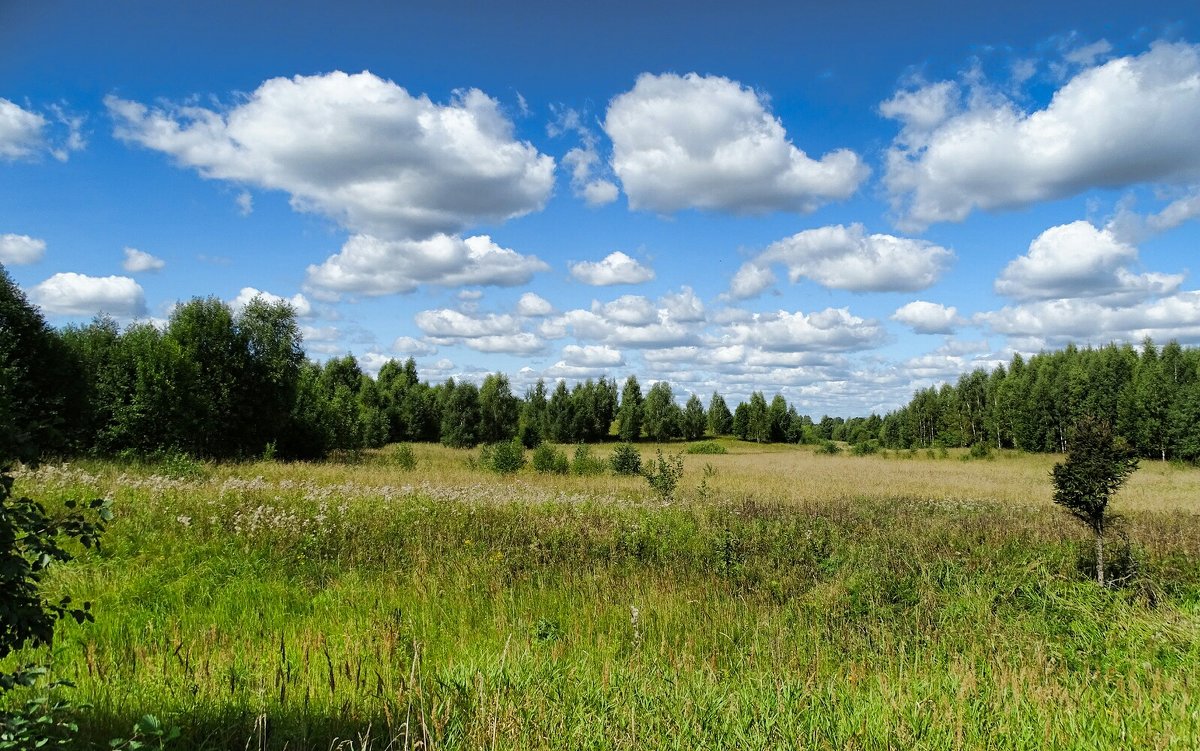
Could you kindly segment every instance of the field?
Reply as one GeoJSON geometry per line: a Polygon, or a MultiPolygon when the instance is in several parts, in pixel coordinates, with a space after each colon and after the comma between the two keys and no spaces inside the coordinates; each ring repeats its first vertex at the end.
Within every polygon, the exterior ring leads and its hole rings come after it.
{"type": "Polygon", "coordinates": [[[202,465],[183,461],[146,465],[84,462],[22,473],[17,489],[55,506],[68,498],[110,497],[117,515],[100,550],[54,572],[50,589],[94,601],[95,624],[61,624],[55,646],[19,655],[49,660],[56,676],[76,683],[66,696],[92,706],[80,717],[80,743],[126,736],[147,712],[182,731],[172,749],[591,749],[624,748],[901,749],[1200,748],[1200,470],[1146,461],[1114,501],[1125,535],[1112,538],[1112,572],[1124,586],[1102,591],[1089,578],[1089,533],[1050,503],[1052,457],[997,453],[989,460],[961,460],[959,455],[822,456],[805,447],[760,447],[731,441],[728,455],[686,455],[684,480],[672,501],[654,496],[640,477],[495,475],[472,464],[478,453],[416,445],[417,468],[402,470],[390,448],[343,463],[202,465]]]}

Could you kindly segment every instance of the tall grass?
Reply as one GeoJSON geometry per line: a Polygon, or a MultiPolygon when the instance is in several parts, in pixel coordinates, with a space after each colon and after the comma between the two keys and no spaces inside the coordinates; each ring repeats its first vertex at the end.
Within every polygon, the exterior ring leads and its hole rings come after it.
{"type": "Polygon", "coordinates": [[[400,471],[368,455],[356,465],[253,464],[209,467],[183,478],[107,463],[52,467],[19,478],[20,489],[51,501],[106,494],[119,512],[101,550],[55,572],[53,589],[95,599],[96,624],[63,624],[55,648],[44,652],[59,676],[77,683],[72,697],[93,706],[80,720],[83,741],[128,735],[135,719],[149,712],[184,730],[178,746],[185,749],[618,748],[1196,748],[1200,738],[1200,526],[1197,471],[1148,465],[1118,497],[1136,564],[1124,590],[1100,590],[1087,579],[1087,538],[1049,504],[1048,461],[1006,454],[991,462],[813,455],[809,449],[754,449],[730,443],[730,454],[688,457],[677,501],[653,499],[641,477],[539,475],[529,467],[511,479],[469,468],[469,453],[416,445],[417,470],[400,471]]]}

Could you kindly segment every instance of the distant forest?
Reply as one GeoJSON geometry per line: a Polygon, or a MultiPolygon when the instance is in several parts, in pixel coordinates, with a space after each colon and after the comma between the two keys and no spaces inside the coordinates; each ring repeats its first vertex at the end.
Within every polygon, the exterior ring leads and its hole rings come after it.
{"type": "Polygon", "coordinates": [[[164,330],[143,322],[120,329],[112,319],[97,319],[89,325],[52,329],[0,267],[0,425],[11,426],[6,442],[50,447],[57,454],[144,455],[173,451],[214,459],[262,457],[309,459],[397,442],[439,442],[456,448],[519,439],[523,444],[686,439],[722,434],[759,442],[813,443],[830,440],[891,449],[980,446],[1042,452],[1065,451],[1072,424],[1086,414],[1104,419],[1145,457],[1194,461],[1200,458],[1200,351],[1171,343],[1160,349],[1147,339],[1139,351],[1128,345],[1064,350],[1013,359],[1009,366],[963,374],[955,384],[919,390],[908,405],[884,416],[813,419],[800,413],[779,394],[769,401],[758,391],[732,411],[718,392],[705,403],[693,394],[681,408],[669,383],[658,381],[645,391],[632,374],[622,384],[604,377],[575,384],[538,382],[519,397],[504,374],[489,374],[479,386],[467,381],[421,382],[414,361],[389,361],[374,379],[349,355],[319,364],[306,359],[295,314],[286,303],[257,299],[236,312],[217,298],[195,299],[176,308],[164,330]]]}

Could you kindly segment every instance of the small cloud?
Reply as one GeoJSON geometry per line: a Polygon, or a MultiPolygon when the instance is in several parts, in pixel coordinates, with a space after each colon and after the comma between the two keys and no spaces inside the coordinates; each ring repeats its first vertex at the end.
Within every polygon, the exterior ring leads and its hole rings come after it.
{"type": "Polygon", "coordinates": [[[126,271],[132,273],[155,272],[165,268],[165,261],[153,255],[131,247],[125,247],[124,252],[124,259],[121,267],[126,271]]]}
{"type": "Polygon", "coordinates": [[[569,264],[570,273],[577,280],[592,286],[608,286],[622,284],[637,284],[646,282],[655,278],[655,272],[622,252],[617,251],[610,254],[599,262],[574,262],[569,264]]]}
{"type": "Polygon", "coordinates": [[[248,216],[254,211],[254,203],[253,196],[247,191],[242,191],[237,196],[235,200],[239,210],[239,213],[243,216],[248,216]]]}
{"type": "Polygon", "coordinates": [[[391,349],[395,353],[402,356],[425,356],[437,353],[437,348],[427,342],[408,336],[400,336],[393,341],[391,349]]]}
{"type": "Polygon", "coordinates": [[[312,317],[315,313],[311,302],[302,294],[298,293],[289,298],[283,297],[251,287],[243,287],[230,304],[235,311],[239,311],[257,297],[268,303],[285,303],[291,306],[297,317],[302,318],[312,317]]]}
{"type": "Polygon", "coordinates": [[[959,317],[955,307],[948,307],[941,304],[924,301],[913,301],[896,310],[891,318],[912,328],[918,334],[952,334],[957,326],[961,325],[966,322],[959,317]]]}
{"type": "Polygon", "coordinates": [[[43,258],[46,248],[46,244],[44,240],[25,235],[11,234],[2,234],[0,238],[0,262],[9,265],[23,265],[36,263],[43,258]]]}
{"type": "Polygon", "coordinates": [[[553,313],[554,309],[550,302],[536,294],[531,292],[526,292],[520,298],[516,306],[516,310],[517,314],[523,317],[543,317],[553,313]]]}

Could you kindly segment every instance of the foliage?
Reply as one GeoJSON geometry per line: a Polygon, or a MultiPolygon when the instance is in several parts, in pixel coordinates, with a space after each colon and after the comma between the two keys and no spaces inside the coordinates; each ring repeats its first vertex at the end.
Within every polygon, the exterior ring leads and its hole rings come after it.
{"type": "Polygon", "coordinates": [[[724,398],[718,392],[714,391],[710,399],[707,415],[707,424],[709,432],[716,436],[727,435],[732,432],[733,415],[729,409],[724,398]]]}
{"type": "Polygon", "coordinates": [[[606,462],[592,454],[590,446],[583,443],[576,445],[570,468],[571,473],[575,475],[587,476],[603,474],[607,468],[606,462]]]}
{"type": "MultiPolygon", "coordinates": [[[[72,715],[81,708],[56,695],[56,689],[71,684],[55,683],[48,687],[46,693],[28,699],[18,708],[8,711],[0,711],[0,751],[30,751],[34,749],[69,749],[75,747],[75,738],[79,728],[72,715]]],[[[21,674],[17,685],[34,686],[36,677],[45,673],[43,669],[30,669],[21,674]]]]}
{"type": "Polygon", "coordinates": [[[639,382],[634,375],[629,375],[622,389],[620,405],[617,416],[619,438],[626,443],[638,440],[642,433],[643,411],[643,397],[639,382]]]}
{"type": "Polygon", "coordinates": [[[873,440],[861,441],[852,445],[851,450],[851,454],[855,456],[865,456],[877,454],[879,451],[879,446],[877,442],[873,440]]]}
{"type": "Polygon", "coordinates": [[[641,454],[635,446],[630,443],[626,442],[616,445],[610,454],[608,462],[614,474],[625,476],[634,476],[641,474],[642,464],[641,454]]]}
{"type": "Polygon", "coordinates": [[[1138,460],[1131,449],[1113,436],[1111,426],[1097,418],[1085,417],[1075,426],[1066,460],[1055,465],[1052,472],[1054,487],[1054,501],[1098,534],[1102,533],[1109,500],[1137,468],[1138,460]]]}
{"type": "Polygon", "coordinates": [[[816,453],[830,456],[840,454],[842,449],[839,444],[831,440],[824,440],[817,446],[816,453]]]}
{"type": "Polygon", "coordinates": [[[525,450],[523,444],[515,438],[508,441],[493,443],[486,446],[482,449],[479,461],[480,465],[487,469],[500,474],[513,474],[521,470],[526,464],[525,450]]]}
{"type": "Polygon", "coordinates": [[[693,393],[689,398],[683,411],[681,425],[683,438],[688,441],[696,441],[703,437],[707,424],[707,415],[699,398],[693,393]]]}
{"type": "Polygon", "coordinates": [[[686,450],[688,454],[718,455],[727,453],[726,447],[721,443],[714,441],[701,441],[688,445],[686,450]]]}
{"type": "Polygon", "coordinates": [[[405,471],[413,471],[417,465],[417,460],[411,444],[403,443],[394,446],[391,451],[389,456],[391,464],[405,471]]]}
{"type": "Polygon", "coordinates": [[[656,458],[648,463],[643,470],[643,475],[653,492],[663,501],[674,501],[677,486],[683,475],[683,457],[682,453],[671,456],[664,456],[660,448],[656,453],[656,458]]]}
{"type": "Polygon", "coordinates": [[[569,464],[565,453],[548,443],[542,443],[535,447],[532,458],[532,464],[535,471],[541,474],[551,474],[566,475],[569,470],[569,464]]]}
{"type": "Polygon", "coordinates": [[[659,381],[652,386],[646,397],[643,407],[644,430],[647,437],[656,442],[664,442],[682,434],[682,412],[675,402],[670,384],[665,381],[659,381]]]}

